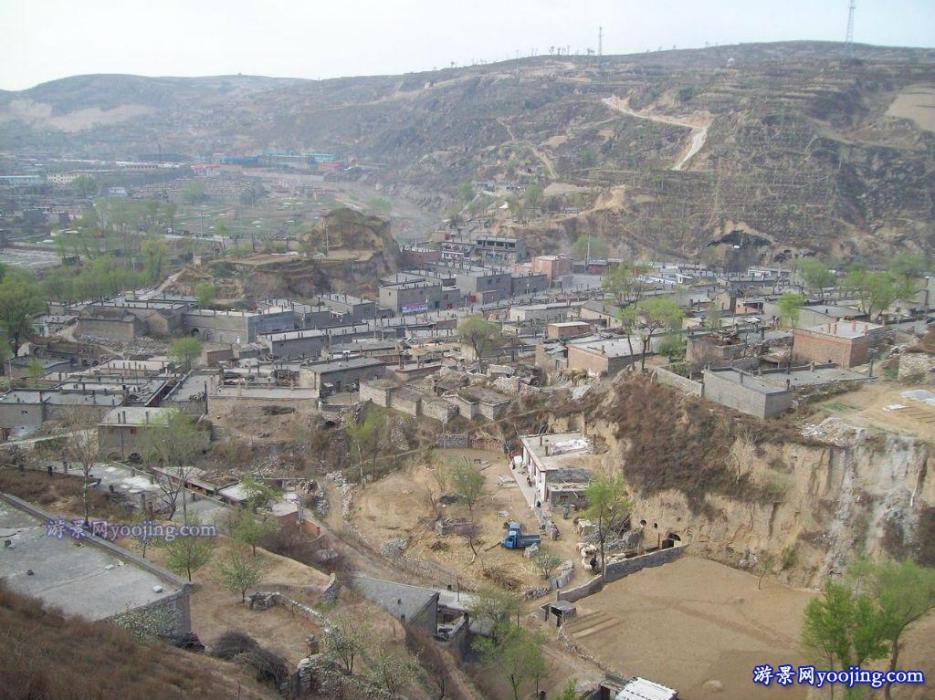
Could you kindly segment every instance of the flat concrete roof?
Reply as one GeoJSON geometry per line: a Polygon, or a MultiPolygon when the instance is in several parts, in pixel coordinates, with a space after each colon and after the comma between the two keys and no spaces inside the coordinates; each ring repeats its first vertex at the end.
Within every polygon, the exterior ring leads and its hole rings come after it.
{"type": "Polygon", "coordinates": [[[883,326],[862,321],[849,321],[845,320],[822,324],[801,329],[809,332],[827,335],[845,339],[853,339],[865,336],[883,328],[883,326]]]}
{"type": "Polygon", "coordinates": [[[541,469],[550,471],[577,468],[581,468],[581,458],[593,454],[593,445],[589,439],[579,432],[571,432],[521,436],[521,442],[541,469]]]}
{"type": "Polygon", "coordinates": [[[101,425],[116,426],[131,426],[154,425],[158,423],[177,409],[162,407],[121,407],[108,412],[101,421],[101,425]]]}
{"type": "Polygon", "coordinates": [[[308,329],[273,333],[259,334],[259,338],[275,342],[320,337],[322,338],[362,333],[366,333],[370,331],[370,326],[366,324],[357,324],[353,325],[337,326],[325,328],[308,329]]]}
{"type": "Polygon", "coordinates": [[[360,357],[344,360],[340,360],[309,364],[301,369],[320,374],[357,369],[364,369],[377,366],[384,366],[383,362],[377,359],[360,357]]]}
{"type": "Polygon", "coordinates": [[[575,342],[569,343],[569,347],[575,347],[596,354],[613,358],[635,356],[640,355],[642,351],[642,340],[638,337],[632,337],[629,342],[626,337],[589,342],[575,342]]]}
{"type": "Polygon", "coordinates": [[[786,379],[790,380],[790,387],[794,388],[818,385],[841,381],[864,381],[869,379],[867,375],[862,374],[840,367],[815,367],[814,369],[806,367],[807,368],[794,368],[788,373],[776,370],[762,373],[759,377],[763,382],[773,386],[785,388],[786,379]]]}
{"type": "Polygon", "coordinates": [[[152,570],[134,563],[131,553],[115,545],[92,543],[96,539],[89,535],[77,540],[66,534],[60,539],[48,534],[48,520],[18,507],[4,498],[0,498],[0,528],[3,532],[3,539],[11,540],[12,546],[4,548],[0,563],[0,577],[12,591],[37,598],[67,614],[78,615],[89,620],[102,620],[170,597],[182,591],[186,584],[167,572],[159,576],[152,570]]]}
{"type": "Polygon", "coordinates": [[[38,405],[40,401],[40,395],[43,403],[52,405],[95,406],[118,406],[122,400],[112,393],[103,393],[92,395],[88,393],[63,392],[55,390],[41,391],[12,391],[0,397],[0,403],[9,404],[31,404],[38,405]]]}

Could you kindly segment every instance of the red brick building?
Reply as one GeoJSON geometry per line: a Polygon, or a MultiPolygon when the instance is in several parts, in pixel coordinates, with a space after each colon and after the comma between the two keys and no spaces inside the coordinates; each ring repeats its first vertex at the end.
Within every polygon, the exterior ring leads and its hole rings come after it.
{"type": "Polygon", "coordinates": [[[883,326],[861,321],[839,321],[803,329],[795,329],[793,343],[793,361],[798,362],[832,362],[846,368],[868,363],[871,345],[883,326]]]}

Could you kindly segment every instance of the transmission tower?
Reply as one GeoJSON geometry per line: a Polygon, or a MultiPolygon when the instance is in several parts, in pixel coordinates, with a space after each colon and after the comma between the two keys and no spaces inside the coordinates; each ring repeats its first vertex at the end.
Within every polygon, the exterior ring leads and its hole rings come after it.
{"type": "Polygon", "coordinates": [[[849,57],[853,57],[853,43],[854,23],[854,19],[856,7],[856,0],[850,0],[847,26],[845,43],[846,45],[846,50],[849,57]]]}

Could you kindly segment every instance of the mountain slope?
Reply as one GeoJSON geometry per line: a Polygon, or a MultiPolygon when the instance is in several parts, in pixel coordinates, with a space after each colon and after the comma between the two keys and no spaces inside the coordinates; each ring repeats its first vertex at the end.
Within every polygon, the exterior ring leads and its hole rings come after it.
{"type": "Polygon", "coordinates": [[[155,150],[201,158],[223,153],[254,153],[267,149],[332,151],[378,168],[365,176],[404,191],[439,213],[453,204],[460,183],[480,179],[586,187],[590,197],[580,213],[565,217],[540,217],[525,225],[503,221],[499,227],[527,237],[534,250],[560,249],[585,229],[604,236],[616,252],[696,256],[706,252],[739,266],[805,249],[838,258],[879,260],[899,249],[935,250],[933,154],[935,150],[935,50],[857,46],[850,60],[839,43],[791,42],[607,57],[548,56],[416,74],[310,81],[237,76],[188,79],[82,75],[15,93],[0,93],[0,143],[17,152],[56,152],[126,158],[155,150]]]}

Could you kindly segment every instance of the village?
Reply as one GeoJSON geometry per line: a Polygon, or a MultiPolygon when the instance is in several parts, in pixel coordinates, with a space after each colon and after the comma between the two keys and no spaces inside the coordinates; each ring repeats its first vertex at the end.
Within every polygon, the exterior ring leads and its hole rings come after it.
{"type": "MultiPolygon", "coordinates": [[[[727,273],[702,264],[529,254],[520,240],[448,228],[400,247],[392,269],[354,293],[330,292],[303,298],[268,298],[234,307],[199,272],[208,262],[196,259],[164,284],[75,303],[50,301],[5,367],[10,388],[0,396],[0,527],[6,547],[0,573],[8,587],[83,617],[151,628],[181,648],[202,648],[218,635],[250,634],[271,656],[256,668],[257,679],[332,692],[429,697],[431,685],[459,697],[490,697],[505,691],[504,678],[478,675],[478,650],[501,639],[512,615],[522,620],[515,633],[549,651],[515,655],[530,674],[515,676],[551,697],[560,697],[715,698],[746,683],[750,667],[770,652],[801,660],[797,637],[810,586],[836,562],[826,557],[813,570],[797,569],[794,540],[782,550],[782,561],[724,546],[716,526],[701,525],[691,500],[681,505],[622,482],[611,408],[618,394],[767,425],[793,426],[804,416],[815,440],[842,423],[930,440],[935,417],[930,383],[935,364],[929,301],[934,278],[913,269],[901,272],[911,292],[880,301],[865,287],[813,262],[727,273]],[[157,547],[148,535],[100,537],[90,518],[210,529],[218,544],[202,552],[191,535],[157,547]],[[687,668],[663,661],[686,642],[659,630],[661,621],[710,646],[687,668]],[[727,604],[737,611],[729,634],[712,640],[704,633],[705,616],[727,604]],[[388,657],[351,629],[362,616],[373,639],[405,638],[406,655],[388,657]],[[67,521],[64,538],[43,537],[48,522],[67,521]],[[368,673],[353,672],[356,653],[368,673]],[[212,558],[224,573],[210,576],[212,558]]],[[[786,452],[743,486],[778,508],[799,468],[786,452]]],[[[329,252],[351,267],[372,259],[353,252],[346,238],[329,252]]],[[[648,430],[677,431],[678,415],[664,415],[648,430]]],[[[238,264],[267,265],[269,256],[258,252],[238,264]]],[[[721,459],[734,460],[737,447],[727,447],[721,459]]]]}

